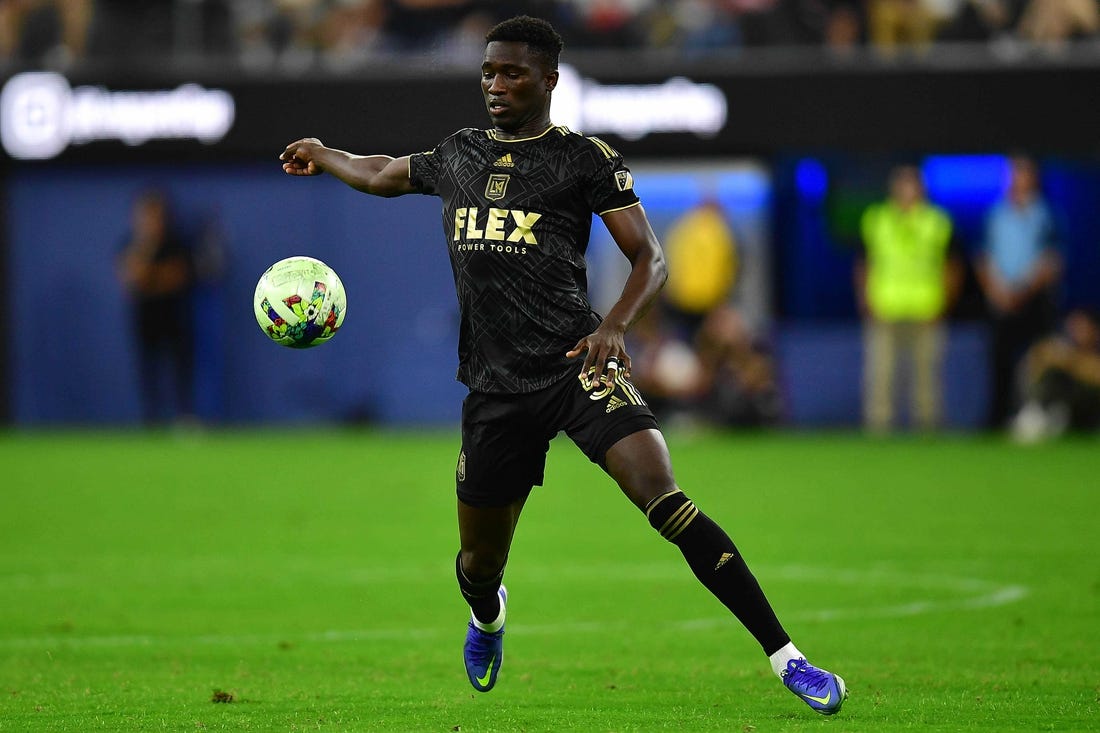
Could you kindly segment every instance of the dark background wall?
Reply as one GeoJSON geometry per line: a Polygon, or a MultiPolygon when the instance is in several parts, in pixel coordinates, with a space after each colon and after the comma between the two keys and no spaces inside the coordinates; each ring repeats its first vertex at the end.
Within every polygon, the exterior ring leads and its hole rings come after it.
{"type": "MultiPolygon", "coordinates": [[[[197,296],[195,318],[200,327],[199,411],[211,420],[376,420],[388,423],[428,423],[455,420],[463,389],[448,378],[455,366],[456,314],[435,200],[415,197],[386,202],[357,194],[330,179],[296,181],[282,176],[275,157],[288,141],[307,134],[355,151],[401,154],[427,148],[458,127],[485,124],[475,74],[381,74],[368,77],[273,81],[131,73],[122,76],[74,77],[68,83],[116,89],[169,89],[187,81],[227,90],[236,102],[236,121],[223,141],[209,145],[187,140],[130,146],[113,140],[72,146],[53,161],[0,160],[4,225],[0,263],[13,305],[11,337],[3,345],[6,414],[18,424],[127,423],[137,419],[133,356],[112,268],[134,194],[149,183],[168,188],[193,241],[222,263],[197,296]],[[326,347],[302,353],[272,348],[253,325],[250,304],[255,279],[274,259],[305,252],[331,263],[352,292],[346,331],[326,347]]],[[[638,67],[606,65],[580,69],[604,85],[658,83],[676,74],[720,88],[728,102],[728,121],[718,134],[660,133],[633,139],[601,133],[634,164],[723,165],[747,156],[767,170],[773,187],[763,201],[771,231],[770,294],[774,335],[793,403],[792,416],[801,424],[850,424],[857,418],[859,353],[851,280],[850,213],[879,194],[890,161],[923,160],[934,198],[952,210],[969,251],[977,247],[982,212],[997,194],[1003,152],[1024,148],[1040,156],[1052,201],[1066,223],[1066,304],[1100,304],[1100,138],[1100,67],[1043,65],[1009,69],[847,68],[804,70],[638,67]],[[812,389],[828,376],[829,390],[812,389]]],[[[959,316],[949,356],[952,423],[976,426],[983,407],[981,303],[971,299],[959,316]]]]}

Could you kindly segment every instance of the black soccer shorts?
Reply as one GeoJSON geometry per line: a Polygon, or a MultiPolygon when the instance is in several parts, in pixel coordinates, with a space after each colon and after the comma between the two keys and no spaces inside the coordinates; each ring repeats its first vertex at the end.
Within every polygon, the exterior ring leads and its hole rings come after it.
{"type": "Polygon", "coordinates": [[[531,393],[511,394],[469,393],[462,405],[462,443],[456,474],[458,496],[464,503],[479,507],[505,506],[527,495],[533,486],[542,485],[550,440],[563,430],[590,460],[606,470],[605,457],[609,448],[622,438],[639,431],[659,427],[656,419],[638,391],[625,377],[618,376],[613,383],[587,387],[575,373],[544,389],[531,393]]]}

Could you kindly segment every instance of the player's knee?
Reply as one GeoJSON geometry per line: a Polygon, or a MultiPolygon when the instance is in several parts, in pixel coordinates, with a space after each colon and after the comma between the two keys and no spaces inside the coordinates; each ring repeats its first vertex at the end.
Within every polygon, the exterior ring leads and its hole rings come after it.
{"type": "Polygon", "coordinates": [[[507,561],[507,554],[483,549],[463,549],[458,555],[458,569],[460,574],[473,583],[490,582],[502,576],[504,567],[507,561]]]}
{"type": "Polygon", "coordinates": [[[640,509],[645,509],[654,499],[677,489],[667,451],[657,431],[642,431],[619,441],[605,454],[606,469],[629,499],[640,509]]]}
{"type": "Polygon", "coordinates": [[[657,499],[678,490],[675,481],[670,473],[658,470],[652,471],[639,470],[630,472],[618,479],[618,484],[626,496],[640,509],[644,511],[657,499]]]}

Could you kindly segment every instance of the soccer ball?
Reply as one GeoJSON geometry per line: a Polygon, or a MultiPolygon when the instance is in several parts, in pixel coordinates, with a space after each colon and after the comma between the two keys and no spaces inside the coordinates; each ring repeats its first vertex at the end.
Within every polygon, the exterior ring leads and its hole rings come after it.
{"type": "Polygon", "coordinates": [[[333,270],[320,260],[304,256],[293,256],[275,263],[264,272],[257,284],[254,297],[254,312],[260,328],[275,343],[292,348],[309,348],[326,342],[339,330],[346,314],[346,296],[341,280],[333,270]]]}

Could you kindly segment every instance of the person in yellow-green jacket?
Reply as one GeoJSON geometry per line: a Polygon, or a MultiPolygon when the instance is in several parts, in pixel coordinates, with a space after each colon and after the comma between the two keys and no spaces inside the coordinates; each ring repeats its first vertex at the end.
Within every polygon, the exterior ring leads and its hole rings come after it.
{"type": "Polygon", "coordinates": [[[866,429],[879,433],[890,432],[896,424],[895,394],[898,375],[909,375],[911,402],[910,418],[913,426],[924,431],[936,429],[942,420],[942,386],[941,369],[946,339],[945,316],[959,291],[962,269],[953,247],[953,223],[948,213],[927,200],[922,175],[915,165],[899,165],[892,169],[889,178],[889,194],[886,200],[869,206],[860,220],[864,254],[856,266],[856,291],[864,327],[863,417],[866,429]]]}

